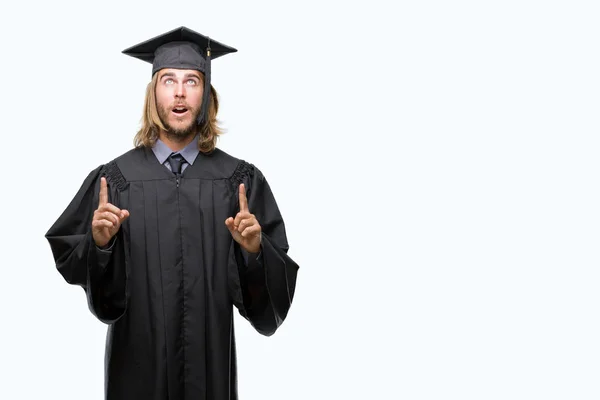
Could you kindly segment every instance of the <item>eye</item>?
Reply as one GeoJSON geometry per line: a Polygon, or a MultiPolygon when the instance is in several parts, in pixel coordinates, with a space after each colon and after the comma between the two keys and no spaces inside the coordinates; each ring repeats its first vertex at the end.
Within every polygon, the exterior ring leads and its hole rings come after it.
{"type": "Polygon", "coordinates": [[[189,79],[188,82],[188,84],[192,85],[196,85],[196,80],[192,79],[189,79]]]}
{"type": "Polygon", "coordinates": [[[165,80],[165,84],[169,84],[173,83],[173,80],[171,78],[168,78],[165,80]]]}

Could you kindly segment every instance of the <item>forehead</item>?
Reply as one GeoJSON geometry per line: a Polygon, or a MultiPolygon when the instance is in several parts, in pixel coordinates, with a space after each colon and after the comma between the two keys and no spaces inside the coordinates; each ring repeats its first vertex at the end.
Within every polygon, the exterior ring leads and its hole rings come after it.
{"type": "Polygon", "coordinates": [[[166,69],[161,69],[158,73],[159,78],[166,75],[178,77],[182,77],[193,76],[201,77],[202,74],[198,71],[193,69],[184,69],[168,68],[164,68],[166,69]]]}

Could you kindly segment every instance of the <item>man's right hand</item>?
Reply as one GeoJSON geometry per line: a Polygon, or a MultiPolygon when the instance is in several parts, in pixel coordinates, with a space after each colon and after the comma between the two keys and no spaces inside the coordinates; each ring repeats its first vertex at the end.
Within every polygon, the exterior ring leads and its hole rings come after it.
{"type": "Polygon", "coordinates": [[[106,178],[102,177],[101,182],[99,198],[99,207],[95,210],[92,222],[92,234],[96,245],[101,248],[105,247],[109,243],[111,239],[118,231],[123,221],[129,217],[129,212],[126,210],[121,210],[108,202],[108,192],[106,178]]]}

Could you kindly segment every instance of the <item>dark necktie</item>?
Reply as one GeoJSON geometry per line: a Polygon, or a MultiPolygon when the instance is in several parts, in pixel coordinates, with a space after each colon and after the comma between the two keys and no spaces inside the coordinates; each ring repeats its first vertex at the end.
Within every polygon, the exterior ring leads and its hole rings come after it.
{"type": "Polygon", "coordinates": [[[171,167],[172,172],[177,175],[181,175],[182,165],[185,161],[185,160],[181,154],[176,154],[173,153],[168,157],[168,161],[171,167]]]}

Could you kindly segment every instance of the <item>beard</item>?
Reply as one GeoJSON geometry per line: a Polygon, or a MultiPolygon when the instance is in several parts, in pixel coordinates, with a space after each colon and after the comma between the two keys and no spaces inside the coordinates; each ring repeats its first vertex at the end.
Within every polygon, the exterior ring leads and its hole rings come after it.
{"type": "Polygon", "coordinates": [[[194,109],[187,106],[188,112],[192,117],[188,124],[177,123],[176,127],[169,124],[169,118],[172,114],[171,111],[172,107],[167,108],[160,105],[158,105],[158,111],[161,121],[166,129],[166,134],[169,139],[175,141],[183,141],[191,135],[195,135],[197,128],[197,120],[200,113],[200,109],[194,109]]]}

